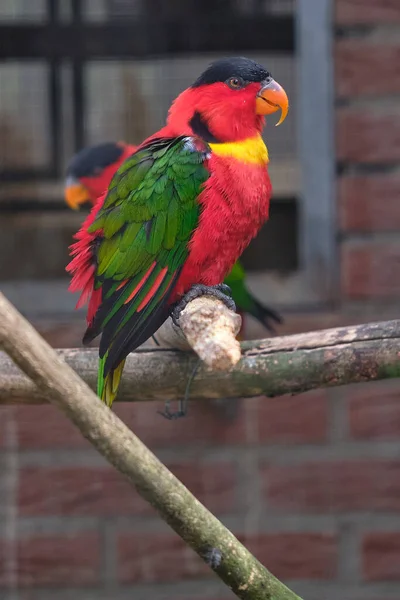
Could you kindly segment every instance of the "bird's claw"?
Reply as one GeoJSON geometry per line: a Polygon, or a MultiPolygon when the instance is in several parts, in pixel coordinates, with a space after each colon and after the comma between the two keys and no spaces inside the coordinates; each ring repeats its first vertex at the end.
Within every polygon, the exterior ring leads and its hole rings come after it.
{"type": "MultiPolygon", "coordinates": [[[[170,400],[166,401],[164,411],[157,411],[158,413],[159,414],[168,420],[175,420],[185,416],[187,411],[180,406],[179,410],[175,412],[171,412],[170,409],[170,400]]],[[[181,402],[180,405],[182,404],[181,402]]]]}
{"type": "Polygon", "coordinates": [[[188,379],[183,399],[179,400],[179,407],[177,412],[170,412],[170,400],[166,400],[164,411],[157,411],[160,415],[169,420],[175,420],[182,417],[186,416],[187,412],[187,408],[191,384],[197,372],[201,362],[200,358],[197,362],[188,379]]]}
{"type": "Polygon", "coordinates": [[[195,284],[190,289],[175,306],[171,314],[171,317],[174,325],[179,327],[179,321],[180,313],[185,309],[189,302],[198,297],[205,296],[214,296],[224,303],[228,308],[234,312],[236,312],[236,305],[231,295],[231,290],[229,286],[223,283],[213,286],[208,286],[201,284],[195,284]]]}

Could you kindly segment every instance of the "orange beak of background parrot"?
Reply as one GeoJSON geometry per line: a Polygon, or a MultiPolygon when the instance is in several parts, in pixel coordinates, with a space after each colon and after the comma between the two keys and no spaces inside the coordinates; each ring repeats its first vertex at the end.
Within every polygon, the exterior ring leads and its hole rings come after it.
{"type": "Polygon", "coordinates": [[[81,184],[77,183],[77,184],[70,185],[65,188],[65,200],[69,207],[74,210],[78,210],[82,204],[90,201],[90,197],[88,192],[86,188],[81,184]]]}
{"type": "Polygon", "coordinates": [[[281,109],[281,117],[276,125],[280,125],[285,119],[288,113],[289,107],[289,101],[286,93],[282,86],[273,79],[270,79],[260,90],[257,95],[256,102],[256,113],[259,115],[266,115],[271,114],[281,109]]]}

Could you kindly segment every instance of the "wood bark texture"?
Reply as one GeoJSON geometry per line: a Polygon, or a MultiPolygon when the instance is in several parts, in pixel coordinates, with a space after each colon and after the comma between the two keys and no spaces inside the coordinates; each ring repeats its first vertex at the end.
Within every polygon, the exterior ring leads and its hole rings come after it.
{"type": "MultiPolygon", "coordinates": [[[[229,371],[213,370],[203,363],[199,366],[190,388],[190,399],[231,398],[261,396],[274,397],[289,393],[300,393],[311,389],[336,386],[367,381],[400,377],[400,320],[324,330],[309,333],[242,343],[242,359],[229,371]]],[[[179,400],[183,396],[187,381],[199,361],[193,353],[153,347],[140,349],[127,358],[117,401],[179,400]]],[[[6,355],[0,353],[0,403],[38,403],[46,401],[45,396],[32,382],[17,369],[6,355]]],[[[75,370],[92,389],[96,390],[97,364],[97,349],[68,349],[57,351],[59,357],[75,370]]],[[[173,327],[169,322],[162,342],[178,347],[189,347],[180,332],[172,331],[173,327]]]]}

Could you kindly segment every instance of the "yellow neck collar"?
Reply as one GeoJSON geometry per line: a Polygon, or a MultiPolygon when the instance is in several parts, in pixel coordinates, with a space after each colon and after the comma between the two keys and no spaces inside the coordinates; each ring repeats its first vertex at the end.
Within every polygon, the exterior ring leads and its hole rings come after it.
{"type": "Polygon", "coordinates": [[[266,165],[269,161],[269,157],[267,148],[260,134],[257,135],[257,136],[236,142],[218,143],[208,143],[214,154],[220,156],[227,156],[232,157],[241,162],[260,165],[266,165]]]}

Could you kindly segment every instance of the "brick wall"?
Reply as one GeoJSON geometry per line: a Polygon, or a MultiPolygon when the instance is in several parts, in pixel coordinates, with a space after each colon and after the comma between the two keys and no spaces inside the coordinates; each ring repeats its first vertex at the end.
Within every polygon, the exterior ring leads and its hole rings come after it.
{"type": "Polygon", "coordinates": [[[336,72],[335,88],[338,102],[336,123],[337,129],[337,159],[341,174],[338,180],[338,193],[342,294],[343,301],[360,301],[383,305],[398,298],[400,291],[400,114],[399,106],[400,80],[400,3],[396,0],[336,0],[336,24],[338,31],[335,48],[336,72]]]}
{"type": "MultiPolygon", "coordinates": [[[[308,599],[391,600],[400,598],[400,385],[392,382],[343,388],[269,400],[262,398],[241,402],[237,418],[228,421],[212,403],[191,404],[189,416],[182,422],[168,423],[156,414],[156,404],[120,405],[116,411],[207,507],[222,519],[272,571],[308,599]]],[[[93,451],[61,414],[49,406],[1,408],[0,425],[1,468],[0,473],[1,508],[0,513],[0,598],[8,600],[45,600],[55,597],[64,599],[179,599],[226,600],[231,597],[194,554],[159,519],[151,508],[93,451]]]]}

